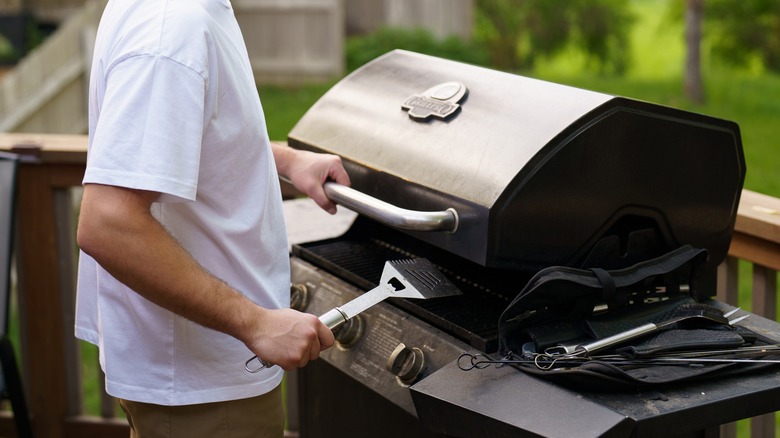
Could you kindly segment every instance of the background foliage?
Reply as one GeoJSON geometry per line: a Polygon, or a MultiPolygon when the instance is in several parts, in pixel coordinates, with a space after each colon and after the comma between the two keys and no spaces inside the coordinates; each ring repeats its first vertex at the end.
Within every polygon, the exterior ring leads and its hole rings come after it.
{"type": "MultiPolygon", "coordinates": [[[[620,47],[602,51],[587,48],[578,30],[567,34],[565,42],[540,46],[532,51],[534,60],[512,68],[501,68],[495,64],[495,42],[490,35],[499,29],[486,21],[487,14],[480,0],[474,41],[460,41],[455,38],[439,41],[426,32],[384,29],[376,34],[349,39],[346,57],[350,71],[391,49],[401,48],[504,70],[591,90],[643,100],[732,120],[740,125],[748,169],[745,186],[752,190],[780,197],[780,175],[777,168],[780,161],[780,77],[753,54],[747,63],[723,60],[720,32],[731,18],[715,7],[748,8],[747,3],[770,3],[780,5],[776,0],[709,0],[704,4],[713,6],[705,19],[702,64],[707,101],[699,106],[689,101],[683,95],[684,60],[685,52],[681,0],[582,1],[605,8],[615,7],[617,12],[596,12],[575,0],[568,2],[557,0],[526,0],[530,5],[537,1],[562,7],[571,4],[566,17],[584,17],[602,13],[622,23],[614,27],[602,47],[618,47],[609,38],[622,40],[620,47]]],[[[271,138],[283,141],[298,119],[333,83],[325,83],[295,88],[261,87],[260,92],[266,111],[271,138]]],[[[494,0],[497,5],[509,8],[510,0],[494,0]]],[[[534,21],[555,13],[551,10],[534,17],[534,21]]],[[[521,7],[516,15],[506,8],[505,15],[523,16],[521,7]]],[[[743,19],[743,25],[750,27],[753,20],[743,19]]],[[[762,18],[757,21],[773,22],[771,18],[762,18]]],[[[558,19],[568,23],[575,18],[558,19]]],[[[521,49],[526,43],[518,43],[517,50],[521,49]]],[[[773,34],[780,39],[780,31],[773,34]]],[[[519,18],[506,17],[507,21],[519,18]]]]}
{"type": "Polygon", "coordinates": [[[710,28],[714,54],[726,62],[740,66],[747,66],[754,61],[758,61],[767,69],[774,72],[780,72],[780,2],[776,0],[752,0],[736,2],[732,0],[707,0],[705,11],[710,28]]]}
{"type": "Polygon", "coordinates": [[[372,34],[348,39],[346,43],[346,68],[350,72],[379,56],[395,49],[402,49],[417,52],[448,59],[453,59],[473,64],[485,66],[489,65],[489,57],[484,45],[477,41],[468,41],[455,37],[450,37],[443,40],[438,40],[429,32],[421,29],[415,30],[407,30],[395,28],[383,28],[372,34]]]}
{"type": "Polygon", "coordinates": [[[624,72],[627,66],[628,53],[627,36],[634,18],[628,3],[622,0],[579,0],[561,1],[539,0],[477,0],[475,39],[483,43],[490,53],[491,64],[496,68],[509,71],[514,71],[532,68],[539,58],[555,56],[570,46],[582,52],[591,65],[601,71],[624,72]]]}

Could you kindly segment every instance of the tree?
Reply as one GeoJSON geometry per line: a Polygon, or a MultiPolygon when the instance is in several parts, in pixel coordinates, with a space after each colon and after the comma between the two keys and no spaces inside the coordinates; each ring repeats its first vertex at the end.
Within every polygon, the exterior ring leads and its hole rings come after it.
{"type": "Polygon", "coordinates": [[[702,80],[701,65],[701,49],[702,25],[704,5],[704,0],[686,0],[685,25],[686,56],[685,79],[685,94],[692,102],[700,104],[704,102],[704,92],[702,80]]]}
{"type": "Polygon", "coordinates": [[[487,44],[490,50],[492,63],[498,68],[509,71],[531,68],[538,58],[553,56],[571,45],[583,51],[591,63],[601,70],[621,73],[625,71],[629,55],[628,32],[634,20],[624,0],[477,0],[477,30],[474,36],[487,44]]]}

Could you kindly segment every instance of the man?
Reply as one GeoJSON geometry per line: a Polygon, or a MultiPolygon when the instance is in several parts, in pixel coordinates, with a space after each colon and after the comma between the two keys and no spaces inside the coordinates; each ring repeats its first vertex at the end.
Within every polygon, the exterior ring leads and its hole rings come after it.
{"type": "Polygon", "coordinates": [[[108,393],[118,398],[130,422],[132,436],[189,437],[282,436],[284,422],[279,385],[284,371],[304,366],[335,342],[332,333],[314,316],[294,311],[289,308],[289,263],[277,171],[289,177],[295,186],[332,214],[336,208],[325,195],[321,185],[328,179],[350,184],[339,158],[270,145],[246,50],[229,0],[109,0],[97,33],[90,88],[90,143],[78,232],[80,256],[76,325],[76,336],[98,345],[108,393]],[[252,375],[244,370],[244,361],[253,354],[274,366],[252,375]]]}

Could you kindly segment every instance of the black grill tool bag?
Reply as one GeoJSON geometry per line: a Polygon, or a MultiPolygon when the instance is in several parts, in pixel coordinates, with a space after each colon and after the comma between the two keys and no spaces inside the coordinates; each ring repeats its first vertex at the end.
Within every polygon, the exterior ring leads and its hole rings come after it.
{"type": "Polygon", "coordinates": [[[498,362],[509,363],[523,371],[564,384],[600,391],[644,387],[751,371],[773,365],[765,360],[780,359],[765,347],[770,342],[739,326],[733,326],[720,309],[700,302],[696,281],[707,259],[707,250],[684,246],[662,256],[621,270],[577,269],[566,267],[549,267],[538,272],[508,306],[499,319],[499,354],[504,358],[498,362]]]}

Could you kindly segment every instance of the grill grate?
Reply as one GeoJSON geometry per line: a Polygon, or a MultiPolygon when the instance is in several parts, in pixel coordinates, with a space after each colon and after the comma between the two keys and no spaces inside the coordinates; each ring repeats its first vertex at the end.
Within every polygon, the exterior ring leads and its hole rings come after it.
{"type": "Polygon", "coordinates": [[[369,290],[379,283],[385,261],[408,258],[425,257],[435,264],[450,281],[462,291],[463,295],[426,300],[392,299],[388,301],[430,324],[468,343],[473,347],[486,352],[494,352],[497,348],[497,323],[501,313],[524,284],[521,273],[498,271],[478,266],[393,230],[378,225],[361,217],[348,233],[341,237],[294,246],[293,254],[364,290],[369,290]]]}

